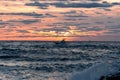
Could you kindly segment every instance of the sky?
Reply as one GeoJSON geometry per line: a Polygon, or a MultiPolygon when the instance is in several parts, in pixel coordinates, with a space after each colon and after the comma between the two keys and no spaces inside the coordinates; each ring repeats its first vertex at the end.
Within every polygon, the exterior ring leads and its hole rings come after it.
{"type": "Polygon", "coordinates": [[[64,39],[68,41],[120,41],[120,0],[0,0],[0,40],[31,40],[50,41],[58,41],[64,39]]]}

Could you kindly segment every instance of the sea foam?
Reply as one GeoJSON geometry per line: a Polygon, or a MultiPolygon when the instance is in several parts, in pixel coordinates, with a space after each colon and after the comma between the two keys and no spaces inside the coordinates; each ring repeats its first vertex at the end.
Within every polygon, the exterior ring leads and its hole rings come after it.
{"type": "Polygon", "coordinates": [[[109,68],[107,63],[98,63],[89,68],[84,70],[81,72],[76,72],[71,75],[69,79],[70,80],[99,80],[101,76],[102,76],[108,75],[109,71],[109,68]]]}

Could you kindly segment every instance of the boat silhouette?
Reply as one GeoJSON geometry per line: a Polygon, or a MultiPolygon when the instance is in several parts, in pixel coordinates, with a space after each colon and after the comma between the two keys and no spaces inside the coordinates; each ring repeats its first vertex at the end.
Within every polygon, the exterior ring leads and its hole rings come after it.
{"type": "Polygon", "coordinates": [[[66,41],[65,40],[65,39],[62,40],[58,42],[55,42],[56,47],[66,47],[67,45],[66,41]]]}

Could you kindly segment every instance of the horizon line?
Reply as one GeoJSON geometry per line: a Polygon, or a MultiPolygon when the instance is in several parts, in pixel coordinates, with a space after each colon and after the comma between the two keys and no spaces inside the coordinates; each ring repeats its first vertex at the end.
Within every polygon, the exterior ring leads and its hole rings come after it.
{"type": "MultiPolygon", "coordinates": [[[[79,41],[75,40],[66,40],[66,42],[120,42],[120,41],[107,40],[77,40],[79,41]]],[[[15,42],[20,41],[25,41],[26,42],[27,41],[32,42],[33,41],[46,42],[51,42],[62,41],[60,40],[0,40],[0,42],[3,41],[17,41],[15,42]]]]}

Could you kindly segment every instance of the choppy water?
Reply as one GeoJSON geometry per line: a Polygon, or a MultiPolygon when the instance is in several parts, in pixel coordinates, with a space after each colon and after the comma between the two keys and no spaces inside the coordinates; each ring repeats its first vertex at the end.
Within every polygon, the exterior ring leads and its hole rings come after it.
{"type": "Polygon", "coordinates": [[[0,79],[5,80],[67,80],[67,79],[72,73],[77,71],[78,72],[83,71],[83,70],[88,68],[97,63],[104,62],[104,61],[111,62],[117,62],[117,65],[114,65],[114,69],[118,69],[118,68],[120,64],[119,59],[120,61],[120,42],[68,42],[67,45],[69,46],[62,46],[57,47],[54,43],[55,42],[39,42],[35,41],[31,42],[17,41],[1,41],[0,44],[0,79]]]}

